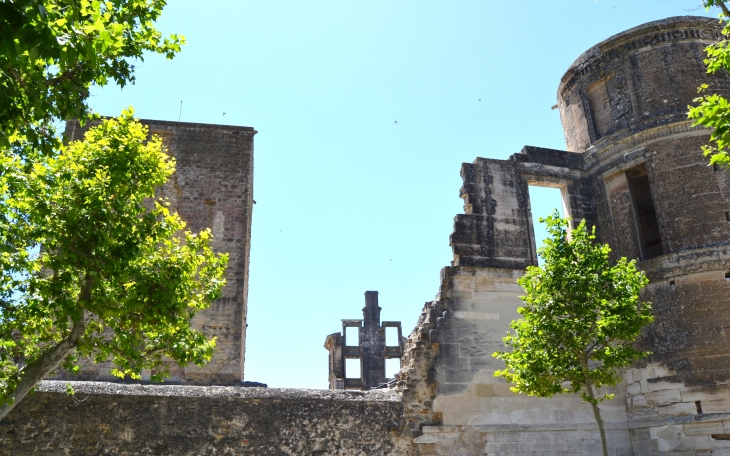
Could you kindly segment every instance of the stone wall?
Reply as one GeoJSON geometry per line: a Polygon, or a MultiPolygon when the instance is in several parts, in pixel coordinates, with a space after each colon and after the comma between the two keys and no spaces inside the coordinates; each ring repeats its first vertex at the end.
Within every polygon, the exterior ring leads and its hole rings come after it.
{"type": "Polygon", "coordinates": [[[371,392],[200,386],[135,385],[98,382],[71,382],[76,391],[74,397],[66,395],[66,381],[43,381],[37,393],[24,399],[0,424],[0,456],[61,455],[86,456],[181,456],[346,455],[377,456],[405,454],[397,435],[401,428],[402,409],[399,394],[389,390],[376,390],[371,392]]]}
{"type": "MultiPolygon", "coordinates": [[[[213,235],[212,247],[215,251],[229,253],[229,264],[225,275],[227,282],[220,298],[194,318],[194,326],[208,335],[217,337],[216,350],[211,361],[204,367],[189,366],[184,368],[172,367],[170,381],[201,384],[230,384],[242,381],[244,362],[251,222],[253,203],[253,138],[256,132],[253,128],[150,120],[141,120],[153,134],[160,136],[169,152],[176,159],[176,171],[159,192],[171,202],[171,209],[178,212],[190,231],[197,232],[210,227],[213,235]]],[[[109,363],[94,364],[86,362],[79,377],[62,373],[56,377],[74,380],[111,380],[109,363]]],[[[74,122],[67,122],[66,137],[73,140],[82,138],[84,129],[74,122]]]]}

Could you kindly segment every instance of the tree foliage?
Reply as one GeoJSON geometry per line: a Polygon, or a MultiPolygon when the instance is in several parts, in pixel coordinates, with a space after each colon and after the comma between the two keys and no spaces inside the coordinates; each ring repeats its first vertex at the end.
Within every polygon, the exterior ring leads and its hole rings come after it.
{"type": "Polygon", "coordinates": [[[154,25],[166,3],[161,0],[0,0],[0,147],[14,146],[19,153],[30,154],[39,153],[52,154],[59,144],[52,127],[52,120],[74,118],[85,121],[90,113],[87,101],[91,84],[103,86],[111,80],[119,86],[134,82],[134,61],[142,60],[147,52],[163,54],[170,59],[180,50],[185,38],[174,34],[164,38],[154,25]]]}
{"type": "Polygon", "coordinates": [[[580,393],[582,399],[593,406],[605,448],[605,437],[597,403],[613,396],[597,390],[601,387],[615,385],[622,379],[620,370],[649,353],[636,350],[633,345],[642,328],[653,321],[650,304],[639,302],[639,291],[649,282],[644,274],[636,269],[635,262],[622,258],[613,266],[609,260],[610,246],[595,244],[595,229],[589,233],[583,221],[568,235],[568,219],[561,219],[556,212],[551,216],[540,220],[547,223],[550,236],[538,253],[545,261],[543,266],[530,266],[518,282],[524,289],[523,306],[517,310],[523,317],[510,323],[513,332],[502,339],[511,351],[497,352],[494,356],[505,361],[506,369],[494,373],[512,383],[512,391],[533,396],[548,397],[562,393],[580,393]]]}
{"type": "Polygon", "coordinates": [[[121,87],[134,82],[135,64],[151,53],[174,58],[185,38],[174,34],[164,38],[154,25],[167,1],[161,0],[0,0],[0,419],[45,376],[60,365],[75,372],[77,356],[86,356],[98,361],[112,359],[116,376],[137,378],[148,368],[154,381],[168,376],[168,362],[203,364],[210,357],[216,341],[191,328],[191,318],[220,294],[227,256],[212,254],[208,230],[196,235],[184,231],[185,224],[160,200],[154,201],[155,187],[161,186],[174,170],[174,161],[166,156],[158,139],[147,140],[147,129],[133,120],[131,108],[117,120],[107,120],[88,131],[84,140],[63,146],[53,127],[54,122],[71,118],[85,122],[95,117],[87,103],[91,85],[103,86],[111,82],[121,87]]]}
{"type": "MultiPolygon", "coordinates": [[[[710,158],[710,164],[730,167],[730,157],[727,152],[730,145],[730,106],[727,99],[718,93],[714,93],[711,87],[707,84],[703,84],[698,90],[701,96],[694,99],[696,106],[689,106],[688,118],[696,120],[694,125],[700,125],[712,129],[709,144],[703,146],[703,153],[710,158]]],[[[730,71],[730,21],[730,11],[723,0],[704,0],[703,5],[708,9],[715,7],[720,8],[722,21],[724,22],[723,39],[706,47],[707,57],[704,61],[707,66],[708,73],[713,74],[719,71],[730,71]]]]}
{"type": "Polygon", "coordinates": [[[165,357],[182,365],[201,365],[210,359],[215,342],[190,326],[192,317],[220,295],[227,256],[211,252],[209,230],[196,235],[183,231],[185,223],[168,209],[164,199],[154,199],[156,187],[161,186],[174,170],[174,161],[165,154],[159,138],[147,141],[148,129],[133,119],[130,109],[119,118],[106,120],[88,131],[84,140],[65,145],[57,156],[32,165],[30,172],[21,158],[6,155],[0,159],[0,188],[4,190],[6,217],[0,221],[0,269],[0,398],[6,409],[59,364],[74,371],[76,355],[91,357],[97,361],[111,359],[116,367],[111,373],[120,377],[139,378],[143,368],[152,370],[152,380],[161,380],[169,374],[165,357]]]}

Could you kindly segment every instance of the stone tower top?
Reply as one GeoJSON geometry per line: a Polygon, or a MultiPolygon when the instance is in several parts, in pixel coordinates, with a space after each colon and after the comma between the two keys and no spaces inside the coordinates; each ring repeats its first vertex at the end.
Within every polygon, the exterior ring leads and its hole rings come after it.
{"type": "Polygon", "coordinates": [[[728,78],[723,75],[707,75],[704,63],[706,45],[719,40],[722,27],[717,20],[703,17],[683,16],[647,23],[615,35],[592,47],[575,61],[562,78],[558,90],[558,101],[568,152],[584,152],[594,146],[600,148],[603,143],[614,142],[623,137],[661,125],[686,120],[687,107],[697,95],[696,88],[703,83],[730,89],[728,78]]]}

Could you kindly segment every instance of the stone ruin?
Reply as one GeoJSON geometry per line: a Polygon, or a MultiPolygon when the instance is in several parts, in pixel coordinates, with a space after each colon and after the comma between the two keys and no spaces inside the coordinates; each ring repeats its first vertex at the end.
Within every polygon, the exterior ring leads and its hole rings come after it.
{"type": "Polygon", "coordinates": [[[330,334],[326,339],[324,347],[329,351],[329,389],[352,389],[369,390],[374,388],[383,387],[393,383],[395,379],[386,378],[385,359],[402,359],[404,347],[406,339],[402,335],[401,323],[389,321],[380,322],[380,313],[381,309],[378,305],[378,291],[366,291],[365,295],[366,305],[363,309],[363,320],[346,319],[342,320],[343,329],[341,333],[330,334]],[[354,359],[359,360],[360,368],[360,378],[348,377],[346,370],[346,359],[354,359]],[[394,346],[386,346],[386,328],[396,328],[398,345],[394,346]],[[357,328],[357,344],[348,344],[346,337],[346,328],[357,328]]]}
{"type": "Polygon", "coordinates": [[[438,298],[425,304],[416,327],[402,346],[402,368],[391,388],[362,391],[348,389],[346,372],[337,370],[346,356],[364,356],[364,347],[377,347],[377,366],[350,387],[365,388],[381,381],[380,356],[387,354],[372,313],[378,305],[366,305],[365,324],[356,323],[364,336],[351,350],[340,333],[328,337],[332,390],[242,388],[246,297],[252,195],[253,129],[148,121],[152,130],[164,134],[179,165],[177,176],[161,190],[176,199],[180,214],[196,229],[211,226],[222,250],[233,252],[225,296],[199,317],[195,324],[226,342],[212,364],[201,370],[180,370],[173,385],[107,383],[100,370],[89,367],[82,375],[91,381],[73,382],[77,397],[65,396],[65,381],[48,380],[0,423],[0,456],[47,455],[450,455],[600,455],[599,435],[589,406],[571,394],[544,400],[515,394],[492,374],[503,366],[490,353],[503,348],[501,338],[521,303],[516,278],[537,261],[528,185],[560,188],[566,213],[595,227],[600,242],[610,243],[614,257],[636,258],[650,280],[641,297],[653,303],[655,319],[637,345],[654,353],[624,372],[624,381],[610,390],[616,398],[601,404],[612,455],[730,455],[730,344],[726,332],[730,319],[730,172],[708,166],[699,146],[708,143],[709,130],[692,126],[685,113],[701,82],[722,95],[730,92],[729,76],[705,74],[704,46],[721,38],[721,25],[713,19],[685,16],[647,23],[606,39],[580,56],[559,82],[558,103],[566,139],[567,151],[527,146],[507,160],[480,158],[462,166],[464,213],[456,216],[451,240],[455,259],[442,270],[438,298]]]}

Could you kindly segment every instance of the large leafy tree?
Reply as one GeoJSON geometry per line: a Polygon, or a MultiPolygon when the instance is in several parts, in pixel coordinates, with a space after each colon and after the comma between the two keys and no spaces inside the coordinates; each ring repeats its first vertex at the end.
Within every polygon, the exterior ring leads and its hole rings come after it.
{"type": "Polygon", "coordinates": [[[0,222],[0,391],[0,419],[44,377],[61,365],[74,371],[76,355],[92,357],[96,362],[111,358],[116,367],[112,373],[120,377],[139,378],[143,369],[151,369],[153,381],[168,376],[168,359],[183,365],[191,363],[201,365],[210,359],[215,342],[190,326],[192,317],[220,295],[227,256],[211,252],[209,230],[196,235],[183,231],[185,224],[176,214],[170,213],[164,200],[154,200],[155,188],[161,186],[174,170],[174,162],[164,153],[159,139],[147,140],[148,130],[132,118],[131,110],[88,130],[85,139],[62,147],[58,155],[28,168],[21,158],[6,155],[0,159],[0,189],[15,188],[13,192],[3,194],[7,217],[0,222]]]}
{"type": "Polygon", "coordinates": [[[126,111],[118,120],[107,120],[89,130],[84,140],[63,146],[53,127],[54,122],[74,117],[84,123],[94,117],[87,103],[91,84],[102,86],[111,82],[119,86],[134,82],[134,64],[150,53],[174,57],[185,38],[175,35],[164,38],[154,25],[166,3],[162,0],[0,0],[0,420],[41,380],[59,366],[75,371],[77,356],[114,361],[114,376],[138,378],[148,368],[154,381],[167,377],[169,362],[203,364],[210,358],[215,342],[191,327],[191,318],[220,294],[227,256],[213,254],[209,246],[210,233],[205,231],[197,235],[184,231],[184,223],[168,210],[164,200],[154,200],[155,187],[161,186],[175,169],[158,139],[148,140],[148,132],[126,111]]]}
{"type": "MultiPolygon", "coordinates": [[[[730,145],[730,104],[727,99],[719,93],[714,93],[709,85],[703,84],[698,90],[702,95],[694,100],[697,105],[689,107],[688,117],[695,120],[695,125],[701,125],[712,129],[709,144],[702,147],[706,156],[710,157],[710,164],[730,168],[730,156],[728,152],[730,145]]],[[[720,16],[725,25],[722,33],[725,38],[706,47],[707,58],[705,61],[710,75],[719,71],[730,71],[730,10],[724,0],[703,0],[703,4],[708,10],[714,7],[719,8],[721,12],[720,16]]]]}
{"type": "Polygon", "coordinates": [[[636,350],[633,345],[642,328],[653,321],[649,303],[639,301],[639,292],[648,282],[644,274],[636,269],[635,262],[622,258],[615,265],[609,262],[609,245],[595,244],[595,233],[587,231],[584,220],[568,235],[568,220],[560,218],[556,212],[551,216],[540,220],[546,222],[550,236],[539,251],[545,265],[528,267],[524,276],[518,281],[524,290],[524,306],[517,310],[523,317],[510,323],[513,332],[503,339],[510,351],[498,352],[493,355],[505,361],[506,369],[494,373],[513,384],[512,391],[540,397],[550,397],[556,394],[572,392],[580,394],[583,400],[591,404],[600,433],[604,456],[608,455],[604,427],[598,403],[613,396],[598,389],[604,386],[616,385],[621,379],[621,370],[649,353],[636,350]]]}
{"type": "Polygon", "coordinates": [[[166,2],[161,0],[0,0],[0,147],[13,145],[17,153],[34,155],[40,152],[48,155],[57,149],[59,141],[53,130],[53,120],[73,118],[85,121],[90,112],[87,102],[91,85],[105,86],[109,81],[121,86],[134,82],[134,64],[148,53],[162,54],[171,59],[179,50],[185,38],[173,34],[165,38],[154,26],[166,2]]]}

